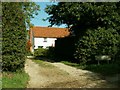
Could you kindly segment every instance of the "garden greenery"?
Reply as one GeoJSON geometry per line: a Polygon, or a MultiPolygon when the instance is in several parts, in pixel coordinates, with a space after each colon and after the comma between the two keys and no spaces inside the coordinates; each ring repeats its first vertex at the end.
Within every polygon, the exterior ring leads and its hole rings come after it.
{"type": "Polygon", "coordinates": [[[85,33],[87,34],[81,38],[80,39],[76,45],[77,49],[76,47],[76,51],[74,55],[75,55],[75,58],[80,60],[80,62],[85,63],[89,61],[91,61],[95,59],[93,58],[97,55],[109,55],[113,58],[111,59],[114,59],[114,57],[117,53],[119,49],[119,40],[120,36],[119,35],[116,31],[117,30],[111,29],[105,30],[105,28],[99,28],[95,30],[89,30],[85,33]]]}
{"type": "MultiPolygon", "coordinates": [[[[111,55],[113,60],[116,56],[119,60],[119,55],[120,51],[118,42],[120,42],[118,38],[120,37],[120,2],[97,2],[75,2],[77,3],[69,2],[59,2],[58,4],[54,5],[48,5],[45,10],[49,15],[46,19],[47,20],[50,22],[50,26],[56,25],[60,26],[59,25],[65,24],[69,29],[70,27],[70,31],[74,34],[75,40],[74,44],[68,45],[73,47],[77,50],[75,50],[70,48],[66,54],[66,56],[69,52],[73,52],[74,53],[74,57],[78,60],[74,60],[76,61],[80,60],[78,61],[85,63],[89,61],[93,61],[95,55],[102,55],[104,54],[111,55]],[[118,51],[119,49],[119,53],[118,51]],[[100,27],[102,28],[99,28],[100,27]]],[[[63,44],[67,44],[69,42],[63,42],[63,44]]],[[[62,48],[62,52],[65,52],[64,48],[63,50],[62,48]]],[[[60,49],[62,46],[63,45],[59,45],[60,49]]]]}
{"type": "Polygon", "coordinates": [[[53,47],[49,47],[48,49],[40,48],[36,49],[34,53],[34,55],[36,58],[39,57],[37,58],[42,57],[52,58],[52,60],[55,56],[55,48],[53,47]]]}
{"type": "Polygon", "coordinates": [[[2,6],[3,15],[1,16],[3,17],[2,20],[2,30],[3,30],[2,34],[3,38],[2,47],[2,63],[3,63],[2,67],[3,71],[15,71],[23,68],[24,66],[25,61],[26,45],[26,33],[25,20],[24,15],[22,9],[22,5],[19,3],[3,3],[2,6]]]}
{"type": "Polygon", "coordinates": [[[39,6],[37,5],[33,2],[3,2],[2,5],[2,34],[3,38],[2,43],[2,67],[3,71],[14,71],[21,70],[23,69],[26,57],[26,45],[27,37],[26,39],[27,34],[26,27],[30,27],[30,18],[34,18],[35,15],[37,15],[37,11],[39,10],[39,6]]]}

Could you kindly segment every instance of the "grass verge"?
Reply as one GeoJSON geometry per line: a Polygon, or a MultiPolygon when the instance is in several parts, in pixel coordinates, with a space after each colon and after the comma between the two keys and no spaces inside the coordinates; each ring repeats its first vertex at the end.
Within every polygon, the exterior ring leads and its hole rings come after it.
{"type": "Polygon", "coordinates": [[[98,73],[105,76],[112,76],[112,75],[120,73],[120,66],[119,65],[114,63],[115,64],[107,64],[99,65],[95,64],[87,65],[82,65],[78,64],[65,61],[60,61],[63,63],[67,65],[75,67],[79,69],[89,70],[90,71],[98,73]]]}
{"type": "Polygon", "coordinates": [[[40,66],[46,68],[44,67],[49,68],[47,67],[52,68],[54,67],[54,66],[45,61],[33,59],[34,62],[40,65],[40,66]]]}
{"type": "Polygon", "coordinates": [[[2,88],[25,88],[27,85],[27,83],[29,79],[29,77],[27,73],[24,72],[26,71],[21,71],[23,72],[3,72],[2,75],[2,88]]]}
{"type": "MultiPolygon", "coordinates": [[[[50,62],[44,61],[42,60],[33,59],[33,62],[34,62],[40,66],[40,68],[45,68],[43,70],[46,70],[44,72],[45,75],[49,75],[50,74],[51,76],[55,76],[58,75],[59,76],[60,75],[60,76],[63,75],[63,76],[69,75],[69,73],[66,72],[66,71],[62,70],[51,64],[50,64],[50,62]]],[[[41,70],[42,70],[42,69],[41,70]]]]}

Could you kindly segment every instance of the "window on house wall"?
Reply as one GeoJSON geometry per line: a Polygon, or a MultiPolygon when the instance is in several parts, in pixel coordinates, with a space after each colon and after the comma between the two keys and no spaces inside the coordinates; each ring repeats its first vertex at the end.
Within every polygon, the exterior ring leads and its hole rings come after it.
{"type": "Polygon", "coordinates": [[[47,42],[47,38],[44,38],[44,42],[47,42]]]}

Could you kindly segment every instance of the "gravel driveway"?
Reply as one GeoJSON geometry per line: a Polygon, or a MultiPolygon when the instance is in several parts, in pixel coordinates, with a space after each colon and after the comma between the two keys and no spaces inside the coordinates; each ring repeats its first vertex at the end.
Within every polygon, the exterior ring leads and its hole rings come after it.
{"type": "Polygon", "coordinates": [[[25,71],[29,74],[30,78],[29,82],[28,83],[27,88],[111,88],[118,87],[116,86],[111,83],[110,83],[106,80],[105,80],[99,75],[95,73],[85,70],[77,69],[73,67],[66,65],[62,63],[56,63],[44,62],[47,64],[52,65],[49,67],[45,67],[41,65],[36,64],[36,63],[29,59],[27,59],[26,62],[25,67],[25,71]]]}

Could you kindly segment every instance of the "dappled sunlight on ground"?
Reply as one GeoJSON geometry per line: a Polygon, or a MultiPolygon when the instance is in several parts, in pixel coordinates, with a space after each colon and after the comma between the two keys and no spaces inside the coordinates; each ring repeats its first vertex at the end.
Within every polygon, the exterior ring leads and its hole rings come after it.
{"type": "Polygon", "coordinates": [[[115,85],[112,83],[108,81],[102,76],[96,73],[91,72],[86,70],[78,69],[75,68],[64,64],[62,63],[52,63],[44,61],[43,60],[41,64],[36,64],[36,63],[29,59],[26,60],[25,70],[29,75],[30,76],[30,80],[27,87],[32,88],[59,88],[57,87],[62,88],[98,88],[96,87],[101,88],[114,88],[119,86],[115,85]]]}

